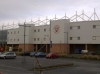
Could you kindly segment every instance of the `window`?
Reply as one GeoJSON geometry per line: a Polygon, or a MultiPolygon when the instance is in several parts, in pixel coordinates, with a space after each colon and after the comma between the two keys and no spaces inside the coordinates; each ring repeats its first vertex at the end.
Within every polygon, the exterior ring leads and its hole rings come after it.
{"type": "Polygon", "coordinates": [[[76,28],[80,29],[80,26],[79,26],[76,28]]]}
{"type": "Polygon", "coordinates": [[[12,40],[13,39],[9,40],[12,41],[12,40]]]}
{"type": "Polygon", "coordinates": [[[96,25],[93,25],[93,28],[96,28],[96,25]]]}
{"type": "Polygon", "coordinates": [[[72,30],[72,26],[70,26],[70,30],[72,30]]]}
{"type": "Polygon", "coordinates": [[[80,40],[80,37],[77,37],[78,40],[80,40]]]}
{"type": "Polygon", "coordinates": [[[72,40],[72,37],[70,37],[70,40],[72,40]]]}
{"type": "Polygon", "coordinates": [[[8,33],[9,35],[9,32],[8,33]]]}
{"type": "Polygon", "coordinates": [[[19,39],[16,40],[19,41],[19,39]]]}
{"type": "Polygon", "coordinates": [[[15,39],[14,40],[15,42],[15,39]]]}
{"type": "Polygon", "coordinates": [[[96,36],[93,36],[93,40],[96,40],[96,36]]]}
{"type": "Polygon", "coordinates": [[[34,41],[36,41],[36,38],[34,38],[34,41]]]}
{"type": "Polygon", "coordinates": [[[33,31],[36,32],[36,30],[33,31]]]}
{"type": "Polygon", "coordinates": [[[44,33],[46,30],[47,29],[44,29],[44,33]]]}
{"type": "Polygon", "coordinates": [[[16,31],[14,31],[14,34],[16,34],[16,31]]]}
{"type": "Polygon", "coordinates": [[[19,35],[19,30],[18,33],[19,35]]]}
{"type": "Polygon", "coordinates": [[[39,37],[38,40],[39,42],[39,37]]]}
{"type": "Polygon", "coordinates": [[[38,29],[38,32],[40,32],[40,29],[38,29]]]}
{"type": "Polygon", "coordinates": [[[12,35],[12,32],[11,33],[12,35]]]}
{"type": "Polygon", "coordinates": [[[46,39],[47,38],[44,38],[44,42],[46,39]]]}

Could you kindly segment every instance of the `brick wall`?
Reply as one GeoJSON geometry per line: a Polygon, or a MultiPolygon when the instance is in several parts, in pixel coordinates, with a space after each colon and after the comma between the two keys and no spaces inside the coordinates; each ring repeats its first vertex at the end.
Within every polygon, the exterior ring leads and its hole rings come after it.
{"type": "MultiPolygon", "coordinates": [[[[32,44],[25,44],[25,51],[30,52],[34,50],[34,45],[32,44]]],[[[19,44],[19,47],[23,49],[21,50],[24,50],[24,44],[19,44]]]]}
{"type": "Polygon", "coordinates": [[[67,54],[65,53],[69,54],[70,51],[68,50],[70,49],[69,46],[70,45],[64,44],[53,44],[51,50],[50,48],[50,52],[58,53],[59,54],[67,54]],[[67,51],[67,47],[68,45],[68,49],[67,51]]]}

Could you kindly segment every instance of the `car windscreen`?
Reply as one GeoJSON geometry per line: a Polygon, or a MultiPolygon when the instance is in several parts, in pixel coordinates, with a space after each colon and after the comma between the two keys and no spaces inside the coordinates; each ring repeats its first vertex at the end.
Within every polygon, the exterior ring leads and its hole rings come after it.
{"type": "Polygon", "coordinates": [[[7,55],[5,54],[9,54],[6,52],[4,53],[3,54],[7,55]]]}
{"type": "Polygon", "coordinates": [[[38,52],[37,55],[42,54],[44,54],[42,52],[38,52]]]}

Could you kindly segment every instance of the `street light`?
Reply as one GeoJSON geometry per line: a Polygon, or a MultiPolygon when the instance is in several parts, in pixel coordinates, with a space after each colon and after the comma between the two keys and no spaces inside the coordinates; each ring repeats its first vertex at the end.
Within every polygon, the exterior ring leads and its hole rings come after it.
{"type": "Polygon", "coordinates": [[[26,62],[25,55],[25,41],[26,33],[25,35],[26,31],[26,27],[32,27],[30,26],[26,26],[25,22],[24,21],[24,25],[20,25],[18,26],[23,26],[24,28],[24,57],[22,61],[22,63],[25,63],[26,62]]]}
{"type": "Polygon", "coordinates": [[[66,50],[66,54],[68,54],[67,50],[68,52],[68,31],[63,33],[67,34],[66,35],[67,38],[66,42],[67,40],[66,50]]]}

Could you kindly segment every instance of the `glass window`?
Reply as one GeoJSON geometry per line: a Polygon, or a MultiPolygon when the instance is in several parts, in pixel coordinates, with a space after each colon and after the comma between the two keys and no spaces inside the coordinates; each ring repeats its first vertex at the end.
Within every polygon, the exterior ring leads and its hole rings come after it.
{"type": "Polygon", "coordinates": [[[80,29],[80,26],[78,26],[78,29],[80,29]]]}
{"type": "Polygon", "coordinates": [[[76,39],[80,40],[80,37],[79,37],[76,39]]]}
{"type": "Polygon", "coordinates": [[[44,29],[44,33],[46,30],[47,29],[44,29]]]}
{"type": "Polygon", "coordinates": [[[96,28],[96,25],[93,25],[93,28],[96,28]]]}
{"type": "Polygon", "coordinates": [[[39,42],[39,37],[38,40],[39,42]]]}
{"type": "Polygon", "coordinates": [[[40,29],[38,29],[38,32],[40,32],[40,29]]]}
{"type": "Polygon", "coordinates": [[[70,40],[72,40],[72,37],[70,37],[70,40]]]}
{"type": "Polygon", "coordinates": [[[96,40],[96,36],[93,36],[93,40],[96,40]]]}
{"type": "Polygon", "coordinates": [[[36,30],[33,31],[36,32],[36,30]]]}
{"type": "Polygon", "coordinates": [[[34,38],[34,41],[36,41],[36,38],[34,38]]]}
{"type": "Polygon", "coordinates": [[[70,31],[72,28],[72,26],[70,26],[70,31]]]}
{"type": "Polygon", "coordinates": [[[44,42],[46,39],[47,38],[44,38],[44,42]]]}

